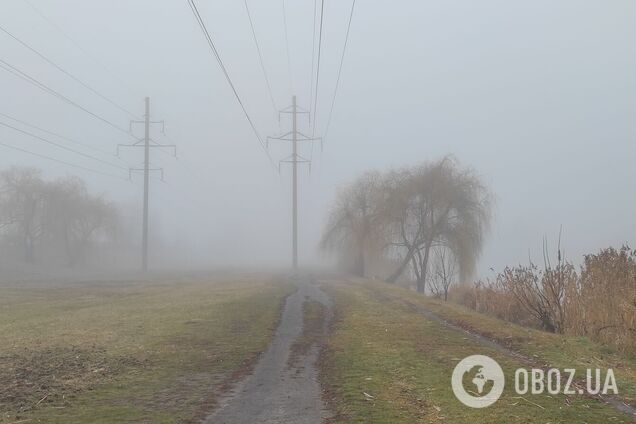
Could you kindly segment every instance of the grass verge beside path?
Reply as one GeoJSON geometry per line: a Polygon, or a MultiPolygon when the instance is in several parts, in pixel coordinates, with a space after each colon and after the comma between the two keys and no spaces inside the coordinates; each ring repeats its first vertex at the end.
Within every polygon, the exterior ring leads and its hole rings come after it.
{"type": "Polygon", "coordinates": [[[216,282],[194,281],[151,283],[100,283],[51,287],[0,287],[0,422],[93,423],[132,422],[158,423],[195,422],[211,410],[217,390],[240,375],[268,345],[279,318],[283,299],[295,289],[292,284],[250,277],[228,279],[216,282]]]}
{"type": "MultiPolygon", "coordinates": [[[[406,304],[403,300],[419,303],[429,301],[409,291],[385,284],[365,281],[360,283],[346,282],[325,283],[323,288],[333,299],[335,314],[331,333],[326,344],[321,364],[321,372],[329,403],[336,414],[333,422],[344,423],[392,424],[433,423],[437,422],[478,424],[483,423],[631,423],[632,418],[603,403],[581,396],[528,395],[521,397],[514,392],[514,369],[527,366],[491,347],[484,346],[461,332],[448,328],[437,322],[427,319],[406,304]],[[449,383],[453,369],[462,358],[474,354],[485,354],[497,360],[504,370],[506,377],[506,388],[500,400],[490,407],[479,410],[466,407],[455,398],[449,383]]],[[[480,315],[471,318],[478,321],[485,318],[480,315]]]]}
{"type": "MultiPolygon", "coordinates": [[[[616,375],[620,397],[631,405],[636,405],[636,352],[622,353],[611,347],[596,343],[584,337],[564,336],[524,327],[478,313],[460,305],[416,294],[407,290],[378,282],[370,282],[371,286],[405,302],[423,307],[445,320],[471,332],[488,338],[515,352],[519,353],[535,361],[538,366],[549,368],[571,368],[581,370],[598,368],[604,370],[612,368],[616,375]]],[[[585,375],[578,372],[579,376],[585,375]]]]}

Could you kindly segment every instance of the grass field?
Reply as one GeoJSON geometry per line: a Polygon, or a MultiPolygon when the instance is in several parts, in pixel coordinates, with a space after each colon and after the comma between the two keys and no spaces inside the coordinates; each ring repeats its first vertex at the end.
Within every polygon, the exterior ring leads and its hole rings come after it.
{"type": "MultiPolygon", "coordinates": [[[[53,285],[6,285],[0,287],[0,423],[197,423],[214,409],[217,396],[245,374],[270,341],[278,322],[284,298],[295,290],[295,285],[282,278],[251,276],[157,282],[111,282],[53,285]]],[[[388,284],[363,280],[341,281],[337,279],[319,284],[335,304],[331,310],[316,302],[305,301],[302,318],[304,330],[291,347],[289,361],[291,365],[317,343],[325,346],[320,361],[321,382],[335,423],[411,424],[416,423],[631,423],[633,418],[598,400],[578,395],[516,395],[512,379],[515,368],[532,366],[568,368],[614,368],[622,398],[632,403],[636,396],[636,358],[580,338],[568,338],[516,326],[388,284]],[[506,373],[506,388],[501,399],[492,406],[478,411],[464,406],[455,398],[450,385],[451,371],[462,358],[476,353],[496,358],[506,373]],[[490,345],[425,315],[428,310],[454,325],[483,336],[504,348],[490,345]],[[325,336],[323,322],[332,315],[330,332],[325,336]],[[511,356],[507,349],[521,354],[525,359],[511,356]]]]}
{"type": "Polygon", "coordinates": [[[422,315],[416,307],[421,306],[434,311],[448,320],[467,325],[511,348],[533,357],[539,363],[572,368],[613,366],[617,374],[619,389],[629,397],[633,395],[635,360],[580,339],[567,339],[514,326],[418,295],[410,291],[382,283],[360,282],[327,282],[322,286],[335,303],[335,316],[321,364],[322,377],[331,407],[335,413],[334,422],[343,423],[471,423],[630,423],[633,418],[602,402],[582,396],[546,395],[528,395],[521,397],[514,392],[514,369],[528,365],[497,349],[480,343],[462,332],[447,327],[422,315]],[[449,384],[452,370],[461,359],[472,354],[484,354],[496,359],[502,367],[506,376],[506,388],[501,399],[490,407],[479,410],[467,408],[456,399],[449,384]]]}
{"type": "Polygon", "coordinates": [[[283,299],[294,290],[293,284],[256,277],[232,278],[216,281],[186,281],[151,283],[115,283],[69,284],[61,286],[0,286],[0,422],[93,423],[134,422],[157,423],[196,422],[212,409],[217,391],[246,371],[258,354],[266,348],[278,320],[283,299]]]}

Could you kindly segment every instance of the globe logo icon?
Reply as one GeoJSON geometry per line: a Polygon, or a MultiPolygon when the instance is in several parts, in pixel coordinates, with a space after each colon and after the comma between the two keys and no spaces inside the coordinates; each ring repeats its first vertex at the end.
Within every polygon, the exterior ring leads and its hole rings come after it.
{"type": "Polygon", "coordinates": [[[503,392],[505,381],[503,370],[496,361],[489,357],[484,355],[473,355],[463,359],[458,363],[453,372],[451,381],[453,391],[458,400],[467,406],[474,408],[482,408],[490,406],[498,400],[503,392]]]}

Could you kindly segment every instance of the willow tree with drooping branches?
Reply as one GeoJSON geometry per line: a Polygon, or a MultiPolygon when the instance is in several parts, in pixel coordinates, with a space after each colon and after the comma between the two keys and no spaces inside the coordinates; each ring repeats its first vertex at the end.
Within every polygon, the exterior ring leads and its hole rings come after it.
{"type": "Polygon", "coordinates": [[[489,227],[491,216],[492,195],[473,169],[461,167],[455,158],[448,156],[437,161],[383,173],[367,173],[341,191],[331,212],[328,225],[322,240],[322,247],[329,250],[339,250],[343,255],[355,255],[354,268],[357,274],[364,275],[366,253],[371,249],[382,254],[384,258],[394,264],[392,272],[386,281],[393,282],[410,271],[417,284],[418,291],[425,292],[431,265],[431,254],[434,249],[447,249],[450,253],[448,257],[456,261],[459,278],[465,280],[474,270],[482,249],[485,235],[489,227]]]}

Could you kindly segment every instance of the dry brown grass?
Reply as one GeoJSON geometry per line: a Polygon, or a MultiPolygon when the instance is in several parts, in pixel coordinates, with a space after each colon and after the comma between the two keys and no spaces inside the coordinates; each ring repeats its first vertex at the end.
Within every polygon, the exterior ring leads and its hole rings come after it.
{"type": "Polygon", "coordinates": [[[587,336],[600,342],[615,345],[621,349],[636,351],[636,252],[624,246],[619,250],[611,248],[606,249],[597,254],[586,256],[583,268],[577,284],[570,286],[566,298],[566,305],[568,316],[566,332],[574,334],[587,336]]]}
{"type": "Polygon", "coordinates": [[[126,356],[114,357],[107,354],[106,349],[93,346],[89,347],[54,347],[37,350],[31,349],[23,349],[10,353],[0,354],[0,379],[3,383],[0,387],[0,409],[10,406],[16,410],[25,411],[44,403],[59,402],[82,393],[108,381],[130,367],[141,369],[148,363],[147,359],[126,356]]]}
{"type": "Polygon", "coordinates": [[[478,282],[471,286],[458,286],[451,290],[450,299],[479,312],[522,325],[570,335],[583,336],[623,351],[636,351],[636,252],[627,247],[619,249],[607,248],[596,254],[587,255],[578,274],[572,265],[561,261],[554,268],[547,264],[543,270],[534,265],[525,267],[507,268],[494,281],[478,282]]]}
{"type": "Polygon", "coordinates": [[[450,300],[468,307],[478,312],[490,315],[503,320],[533,327],[536,326],[534,319],[526,309],[522,307],[515,297],[509,292],[497,288],[492,285],[481,282],[477,282],[472,286],[464,285],[451,287],[450,300]]]}

